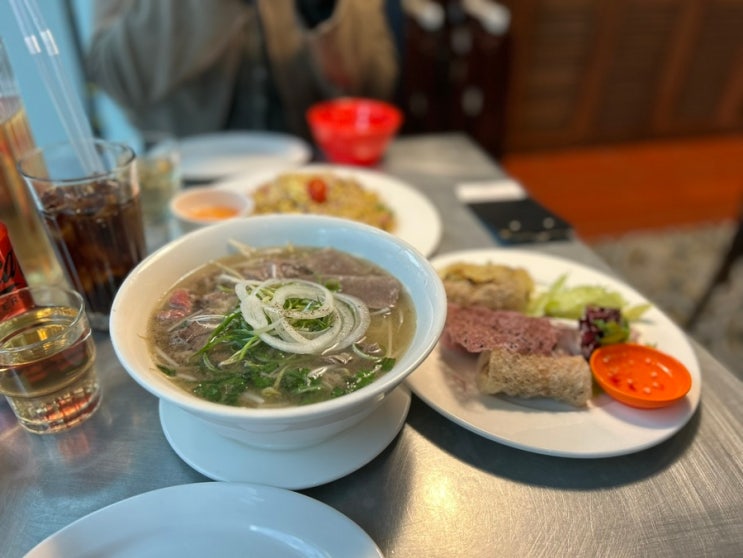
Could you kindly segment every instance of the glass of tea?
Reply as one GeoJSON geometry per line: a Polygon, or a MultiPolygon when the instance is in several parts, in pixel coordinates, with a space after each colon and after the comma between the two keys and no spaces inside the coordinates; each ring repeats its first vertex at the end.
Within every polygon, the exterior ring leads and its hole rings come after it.
{"type": "Polygon", "coordinates": [[[20,158],[18,168],[31,191],[38,212],[71,286],[83,296],[91,325],[94,329],[107,330],[110,310],[117,290],[129,273],[146,256],[146,249],[140,198],[140,191],[133,150],[126,145],[94,139],[34,148],[20,158]]]}
{"type": "Polygon", "coordinates": [[[17,256],[26,278],[32,284],[62,283],[62,271],[41,223],[35,207],[27,188],[16,167],[17,158],[35,145],[25,108],[6,49],[0,36],[0,219],[6,226],[17,256]]]}
{"type": "Polygon", "coordinates": [[[6,398],[22,426],[30,432],[42,434],[61,432],[82,423],[98,409],[102,398],[95,366],[96,349],[82,297],[73,290],[58,286],[36,286],[22,288],[0,296],[0,391],[6,398]]]}

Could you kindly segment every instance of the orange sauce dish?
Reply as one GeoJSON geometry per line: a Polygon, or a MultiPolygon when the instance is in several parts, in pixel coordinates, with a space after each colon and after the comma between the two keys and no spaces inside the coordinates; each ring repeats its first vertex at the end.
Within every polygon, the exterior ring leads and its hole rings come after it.
{"type": "Polygon", "coordinates": [[[687,368],[680,362],[671,356],[652,347],[630,343],[618,343],[601,347],[593,352],[590,358],[590,364],[594,378],[608,395],[629,406],[648,409],[668,406],[684,398],[691,388],[692,378],[687,368]]]}

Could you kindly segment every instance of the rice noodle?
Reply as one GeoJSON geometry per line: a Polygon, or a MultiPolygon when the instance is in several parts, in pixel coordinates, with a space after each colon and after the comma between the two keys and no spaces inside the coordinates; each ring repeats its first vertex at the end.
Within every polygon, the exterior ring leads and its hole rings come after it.
{"type": "Polygon", "coordinates": [[[265,399],[256,394],[249,391],[245,391],[240,394],[240,399],[259,405],[262,405],[265,401],[265,399]]]}
{"type": "Polygon", "coordinates": [[[169,330],[167,331],[171,332],[179,328],[189,321],[192,318],[198,314],[199,313],[195,312],[188,315],[177,321],[167,329],[169,330]]]}
{"type": "Polygon", "coordinates": [[[198,324],[206,329],[214,329],[219,326],[219,325],[224,318],[224,315],[220,314],[200,314],[202,315],[193,316],[190,321],[198,324]]]}
{"type": "Polygon", "coordinates": [[[353,344],[352,347],[353,352],[360,357],[369,360],[377,360],[378,357],[369,354],[363,351],[359,348],[357,344],[353,344]]]}
{"type": "Polygon", "coordinates": [[[164,351],[158,346],[155,346],[154,349],[157,355],[165,361],[170,367],[176,368],[180,365],[173,359],[164,351]]]}

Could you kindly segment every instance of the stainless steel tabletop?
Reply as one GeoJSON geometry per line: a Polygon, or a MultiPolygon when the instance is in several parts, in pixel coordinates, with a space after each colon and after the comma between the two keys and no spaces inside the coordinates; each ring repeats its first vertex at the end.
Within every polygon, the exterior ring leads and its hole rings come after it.
{"type": "MultiPolygon", "coordinates": [[[[740,380],[693,341],[702,370],[703,386],[700,407],[687,425],[670,439],[650,449],[620,457],[596,459],[568,459],[530,453],[487,440],[456,425],[413,396],[406,424],[391,444],[366,466],[339,480],[301,492],[334,507],[360,525],[389,557],[572,556],[743,556],[743,387],[740,380]]],[[[105,402],[97,414],[81,427],[61,435],[35,436],[20,429],[6,403],[0,403],[0,556],[17,557],[74,520],[119,500],[162,487],[210,480],[186,465],[169,446],[160,427],[157,400],[137,385],[119,365],[107,335],[96,336],[105,402]]],[[[388,156],[383,169],[421,188],[441,210],[446,227],[438,252],[493,246],[495,241],[455,197],[454,184],[503,177],[499,168],[464,136],[447,134],[398,139],[388,156]]],[[[528,246],[607,270],[604,264],[579,241],[562,241],[528,246]]]]}

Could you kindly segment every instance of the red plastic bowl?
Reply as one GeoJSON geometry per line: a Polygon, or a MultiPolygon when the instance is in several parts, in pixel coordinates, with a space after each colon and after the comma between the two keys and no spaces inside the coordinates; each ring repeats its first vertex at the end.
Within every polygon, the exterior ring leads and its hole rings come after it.
{"type": "Polygon", "coordinates": [[[403,119],[401,111],[391,104],[377,100],[360,98],[341,98],[312,105],[306,115],[314,140],[330,162],[366,166],[375,165],[382,157],[389,143],[398,131],[403,119]]]}

